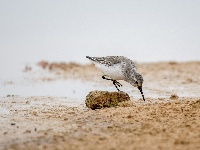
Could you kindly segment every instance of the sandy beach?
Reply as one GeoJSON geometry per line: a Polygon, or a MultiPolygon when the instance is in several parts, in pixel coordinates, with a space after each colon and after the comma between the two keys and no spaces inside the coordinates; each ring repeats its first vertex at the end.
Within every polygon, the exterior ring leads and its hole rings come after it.
{"type": "MultiPolygon", "coordinates": [[[[100,150],[109,150],[158,149],[180,149],[187,150],[191,149],[196,150],[200,149],[200,62],[160,62],[156,63],[148,63],[138,64],[138,71],[144,76],[144,83],[143,88],[146,101],[143,101],[139,92],[129,84],[124,82],[119,82],[123,85],[122,90],[128,93],[131,98],[131,102],[122,103],[117,107],[92,110],[86,107],[84,103],[85,99],[77,99],[78,103],[69,97],[51,96],[36,96],[34,95],[26,97],[19,95],[8,95],[4,97],[0,97],[0,125],[0,135],[0,149],[5,150],[18,150],[27,149],[31,150],[42,149],[54,150],[52,149],[87,150],[93,149],[100,150]],[[70,106],[69,101],[74,101],[75,105],[70,106]]],[[[91,64],[85,65],[81,65],[74,63],[55,63],[39,62],[40,71],[48,72],[32,79],[32,82],[53,82],[59,80],[84,81],[85,84],[89,83],[93,83],[93,91],[100,87],[113,87],[112,83],[101,79],[102,74],[91,64]]],[[[32,69],[26,67],[23,74],[33,74],[32,69]]],[[[77,87],[74,92],[77,96],[84,87],[77,87]]]]}

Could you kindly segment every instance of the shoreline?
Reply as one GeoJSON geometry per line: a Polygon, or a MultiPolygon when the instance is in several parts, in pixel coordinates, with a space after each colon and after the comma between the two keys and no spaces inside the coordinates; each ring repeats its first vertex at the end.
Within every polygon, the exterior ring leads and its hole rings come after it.
{"type": "Polygon", "coordinates": [[[62,67],[58,65],[52,69],[41,69],[37,70],[33,69],[23,73],[30,78],[24,80],[3,86],[9,89],[13,87],[18,88],[19,85],[24,84],[26,88],[32,92],[33,96],[17,96],[12,93],[7,94],[11,97],[0,97],[0,104],[1,108],[0,113],[1,133],[0,142],[0,149],[6,150],[37,149],[69,149],[73,150],[82,149],[103,149],[107,150],[124,149],[193,149],[200,149],[200,78],[199,74],[200,70],[200,62],[190,62],[184,63],[168,62],[166,63],[160,63],[138,64],[138,71],[145,77],[144,90],[146,102],[143,101],[139,92],[130,85],[124,82],[119,82],[124,85],[120,89],[127,92],[131,98],[131,102],[126,103],[122,103],[117,107],[94,110],[88,109],[85,105],[85,96],[92,90],[108,90],[112,91],[116,88],[110,82],[102,81],[100,72],[92,65],[62,64],[62,67]],[[54,90],[61,93],[63,92],[68,96],[34,96],[34,90],[27,88],[34,83],[34,87],[42,91],[48,89],[49,91],[54,90]],[[76,85],[76,81],[84,83],[76,85]],[[54,83],[59,81],[57,87],[54,83]],[[68,87],[74,83],[74,87],[68,87]],[[92,85],[87,85],[89,81],[92,85]],[[40,88],[42,84],[45,88],[40,88]],[[75,97],[81,95],[81,98],[75,97]]]}

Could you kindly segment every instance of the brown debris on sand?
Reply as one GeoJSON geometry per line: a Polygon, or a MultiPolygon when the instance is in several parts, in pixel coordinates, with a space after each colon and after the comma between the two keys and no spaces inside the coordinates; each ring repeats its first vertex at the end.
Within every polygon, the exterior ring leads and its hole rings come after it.
{"type": "Polygon", "coordinates": [[[48,67],[49,65],[50,64],[46,61],[41,61],[37,63],[38,66],[44,69],[48,67]]]}
{"type": "Polygon", "coordinates": [[[76,63],[71,62],[71,63],[60,62],[56,62],[50,63],[46,61],[41,61],[37,63],[38,66],[44,69],[47,68],[52,71],[55,70],[69,71],[70,70],[74,68],[83,67],[83,66],[76,63]]]}
{"type": "Polygon", "coordinates": [[[130,99],[129,95],[127,93],[121,92],[113,92],[103,91],[99,91],[95,90],[97,91],[91,91],[86,97],[85,103],[87,107],[91,108],[92,109],[98,109],[106,107],[113,107],[118,106],[118,105],[120,102],[129,101],[130,99]]]}
{"type": "Polygon", "coordinates": [[[174,94],[173,93],[170,97],[170,99],[178,99],[179,98],[178,95],[174,94]]]}
{"type": "Polygon", "coordinates": [[[68,71],[72,69],[73,68],[77,68],[81,66],[81,65],[74,63],[67,63],[69,64],[62,62],[60,63],[51,63],[49,66],[49,70],[59,70],[68,71]]]}
{"type": "Polygon", "coordinates": [[[37,66],[46,71],[48,71],[49,74],[53,74],[56,75],[57,78],[53,78],[50,80],[62,79],[60,78],[67,79],[65,78],[76,79],[90,80],[94,80],[97,77],[100,72],[101,74],[101,72],[97,70],[93,64],[80,64],[72,62],[66,63],[68,62],[53,62],[41,61],[37,63],[37,66]]]}

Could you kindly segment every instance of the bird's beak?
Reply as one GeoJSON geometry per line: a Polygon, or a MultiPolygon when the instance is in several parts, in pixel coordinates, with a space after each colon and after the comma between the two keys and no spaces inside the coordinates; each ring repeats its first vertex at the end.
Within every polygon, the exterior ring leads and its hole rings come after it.
{"type": "Polygon", "coordinates": [[[144,94],[143,96],[142,86],[138,86],[138,88],[142,96],[144,101],[145,101],[144,94]]]}

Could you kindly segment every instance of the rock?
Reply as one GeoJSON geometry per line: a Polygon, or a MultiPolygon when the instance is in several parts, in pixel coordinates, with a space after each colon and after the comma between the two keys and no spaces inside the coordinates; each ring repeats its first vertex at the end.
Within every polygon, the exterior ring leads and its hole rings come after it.
{"type": "Polygon", "coordinates": [[[85,103],[87,107],[92,109],[95,110],[93,109],[98,109],[106,107],[113,107],[118,106],[118,105],[120,102],[129,101],[130,99],[129,95],[127,93],[121,92],[116,92],[100,91],[91,91],[86,97],[85,103]]]}

